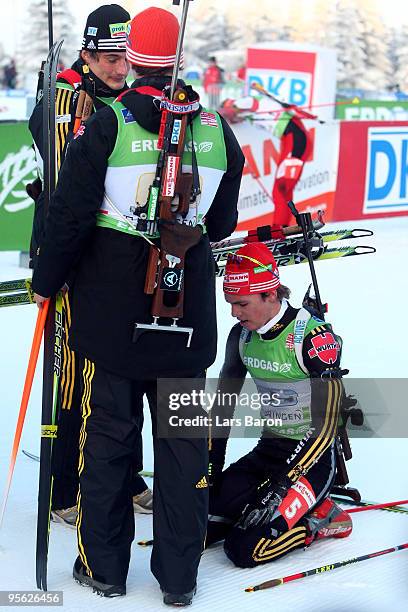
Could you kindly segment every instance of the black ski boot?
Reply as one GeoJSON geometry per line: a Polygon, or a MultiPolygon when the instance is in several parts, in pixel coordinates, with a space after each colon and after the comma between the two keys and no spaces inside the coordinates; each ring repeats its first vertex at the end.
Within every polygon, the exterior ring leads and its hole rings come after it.
{"type": "Polygon", "coordinates": [[[189,592],[181,594],[177,594],[169,593],[163,591],[163,603],[166,605],[180,607],[184,607],[192,604],[193,598],[196,592],[196,585],[193,590],[189,592]]]}
{"type": "Polygon", "coordinates": [[[87,575],[85,567],[79,557],[78,557],[75,562],[73,569],[73,576],[76,582],[77,582],[82,586],[89,586],[93,588],[93,592],[101,596],[111,598],[126,595],[126,585],[112,585],[101,582],[87,575]]]}

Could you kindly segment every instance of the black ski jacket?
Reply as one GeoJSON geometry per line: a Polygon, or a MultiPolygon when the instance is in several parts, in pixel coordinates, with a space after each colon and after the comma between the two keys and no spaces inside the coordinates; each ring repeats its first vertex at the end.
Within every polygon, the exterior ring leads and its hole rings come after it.
{"type": "MultiPolygon", "coordinates": [[[[97,227],[95,219],[103,198],[107,162],[115,144],[117,135],[117,119],[112,109],[107,107],[94,114],[88,121],[83,135],[71,143],[59,177],[58,185],[50,206],[45,235],[33,278],[33,289],[39,294],[48,297],[58,291],[74,267],[76,271],[70,293],[73,317],[69,340],[71,348],[115,374],[134,379],[154,379],[158,377],[178,377],[196,375],[209,366],[215,359],[217,344],[214,263],[209,241],[218,241],[230,235],[236,227],[238,195],[244,162],[243,154],[229,126],[222,121],[227,151],[227,168],[206,219],[208,233],[187,254],[185,266],[185,285],[184,317],[178,324],[195,328],[191,348],[186,348],[185,334],[157,331],[143,334],[136,344],[132,341],[134,322],[151,323],[151,297],[143,294],[149,245],[144,239],[110,229],[97,227]]],[[[130,91],[121,100],[140,124],[151,132],[158,134],[161,116],[150,95],[130,91]]],[[[148,86],[162,90],[166,80],[149,77],[134,82],[133,88],[148,86]]]]}
{"type": "MultiPolygon", "coordinates": [[[[56,117],[70,116],[70,121],[65,123],[58,123],[56,129],[56,150],[57,170],[59,171],[64,160],[67,148],[73,136],[73,130],[79,90],[57,90],[56,99],[56,117]]],[[[43,191],[35,199],[32,234],[30,244],[30,267],[35,267],[37,250],[41,243],[44,229],[44,210],[43,206],[44,200],[43,191]]],[[[43,98],[36,105],[29,120],[29,128],[39,155],[43,160],[43,98]]],[[[91,72],[90,74],[95,84],[94,110],[102,108],[106,105],[101,98],[109,98],[114,99],[128,88],[127,84],[122,90],[113,90],[91,72]]],[[[84,63],[82,59],[78,59],[69,70],[65,70],[59,74],[57,78],[59,83],[64,83],[74,86],[73,80],[81,82],[82,67],[84,63]]]]}

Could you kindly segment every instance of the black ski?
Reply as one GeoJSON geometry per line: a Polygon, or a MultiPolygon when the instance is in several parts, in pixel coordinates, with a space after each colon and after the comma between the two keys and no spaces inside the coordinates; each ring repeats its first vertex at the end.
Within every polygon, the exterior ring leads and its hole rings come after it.
{"type": "MultiPolygon", "coordinates": [[[[38,589],[47,590],[47,570],[50,512],[52,489],[52,473],[51,464],[53,440],[56,436],[56,405],[58,393],[62,327],[62,298],[60,294],[51,299],[49,310],[44,332],[44,353],[41,433],[40,466],[38,501],[36,555],[36,581],[38,589]]],[[[44,143],[44,213],[47,214],[51,197],[56,185],[55,126],[56,126],[55,113],[56,81],[57,69],[62,41],[52,46],[48,55],[44,70],[43,117],[44,143]]]]}
{"type": "Polygon", "coordinates": [[[5,281],[0,282],[0,294],[7,293],[22,291],[26,291],[30,287],[31,289],[31,279],[15,279],[17,280],[5,281]]]}
{"type": "MultiPolygon", "coordinates": [[[[334,248],[329,248],[324,244],[311,254],[314,261],[333,259],[375,253],[376,249],[370,246],[353,246],[334,248]]],[[[273,253],[278,267],[301,264],[309,261],[306,253],[300,252],[286,255],[273,253]]],[[[218,262],[218,269],[215,274],[220,277],[224,276],[226,264],[226,260],[225,259],[218,262]]]]}

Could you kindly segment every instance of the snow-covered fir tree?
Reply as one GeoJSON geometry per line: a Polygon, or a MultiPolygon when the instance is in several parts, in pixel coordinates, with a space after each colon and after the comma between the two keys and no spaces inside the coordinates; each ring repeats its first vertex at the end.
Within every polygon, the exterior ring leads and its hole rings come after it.
{"type": "Polygon", "coordinates": [[[391,88],[396,85],[397,81],[397,76],[399,64],[399,58],[398,54],[399,48],[401,44],[401,40],[402,30],[395,28],[390,28],[388,32],[388,43],[387,47],[388,55],[389,63],[390,61],[391,72],[389,80],[389,87],[391,88]]]}
{"type": "Polygon", "coordinates": [[[408,26],[405,25],[395,33],[394,52],[395,63],[394,66],[394,80],[392,85],[398,85],[401,91],[408,94],[408,26]]]}
{"type": "Polygon", "coordinates": [[[252,34],[253,32],[253,42],[258,43],[270,43],[278,41],[289,41],[293,39],[293,29],[291,25],[283,25],[279,26],[274,24],[273,20],[269,19],[267,15],[260,15],[258,20],[253,25],[252,34]]]}
{"type": "Polygon", "coordinates": [[[336,24],[336,3],[332,2],[328,3],[327,0],[315,0],[315,1],[307,14],[308,18],[308,22],[306,28],[307,36],[306,41],[313,44],[335,48],[335,41],[334,36],[329,38],[328,33],[329,28],[336,24]]]}
{"type": "MultiPolygon", "coordinates": [[[[48,5],[44,0],[30,0],[27,10],[27,25],[23,28],[16,56],[19,76],[19,86],[31,85],[35,79],[42,62],[46,57],[48,52],[48,5]]],[[[54,41],[65,39],[60,57],[62,65],[70,66],[75,58],[75,50],[80,49],[82,31],[76,29],[75,20],[67,5],[66,0],[53,0],[53,27],[54,41]]]]}
{"type": "Polygon", "coordinates": [[[185,51],[189,61],[195,61],[205,65],[208,61],[209,57],[216,54],[218,50],[225,49],[236,49],[239,45],[236,44],[237,40],[237,34],[231,25],[225,13],[214,8],[210,8],[204,18],[200,20],[191,20],[189,24],[185,44],[185,51]]]}
{"type": "Polygon", "coordinates": [[[337,78],[338,88],[370,88],[369,84],[365,78],[367,58],[365,49],[364,28],[356,0],[338,0],[335,5],[335,10],[328,14],[326,25],[321,35],[321,44],[337,50],[337,78]]]}
{"type": "Polygon", "coordinates": [[[366,59],[364,79],[364,87],[371,90],[384,91],[391,85],[392,73],[388,50],[389,39],[387,29],[378,12],[373,5],[372,0],[359,0],[359,9],[364,29],[363,33],[364,49],[366,55],[366,59]]]}

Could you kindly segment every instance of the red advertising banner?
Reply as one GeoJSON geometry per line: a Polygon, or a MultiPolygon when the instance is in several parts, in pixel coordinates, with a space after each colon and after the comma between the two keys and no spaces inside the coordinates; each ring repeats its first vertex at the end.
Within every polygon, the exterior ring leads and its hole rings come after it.
{"type": "MultiPolygon", "coordinates": [[[[272,200],[272,194],[280,148],[280,140],[269,130],[245,122],[232,126],[246,158],[238,205],[239,217],[238,231],[246,231],[258,225],[273,223],[274,204],[272,200]]],[[[302,174],[296,186],[293,199],[299,211],[315,213],[323,209],[326,222],[333,220],[333,210],[337,175],[339,130],[338,123],[321,125],[313,123],[309,127],[312,138],[312,150],[309,160],[305,163],[302,174]]]]}
{"type": "Polygon", "coordinates": [[[333,220],[340,221],[345,220],[408,215],[408,122],[340,122],[340,144],[338,174],[335,198],[333,220]]]}

